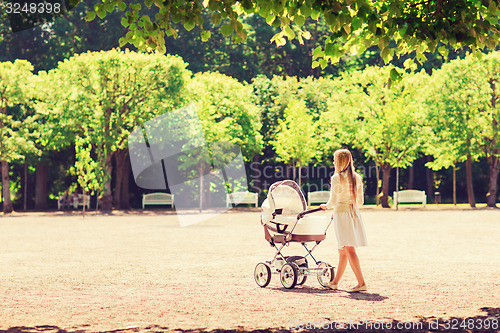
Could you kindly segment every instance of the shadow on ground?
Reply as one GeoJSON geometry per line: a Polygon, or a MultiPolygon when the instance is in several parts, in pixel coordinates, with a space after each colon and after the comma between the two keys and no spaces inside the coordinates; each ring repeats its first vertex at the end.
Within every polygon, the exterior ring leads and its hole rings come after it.
{"type": "MultiPolygon", "coordinates": [[[[341,290],[333,291],[329,289],[322,288],[316,287],[308,287],[305,286],[292,289],[288,289],[277,287],[271,287],[267,288],[277,291],[280,291],[284,293],[294,293],[317,294],[324,294],[341,293],[346,291],[341,290]]],[[[351,293],[347,295],[340,297],[351,299],[363,301],[377,302],[386,300],[388,297],[375,293],[363,292],[361,293],[351,293]]]]}
{"type": "Polygon", "coordinates": [[[32,327],[17,326],[4,330],[0,329],[0,333],[85,333],[89,332],[110,333],[146,332],[150,333],[163,332],[196,333],[222,333],[237,332],[260,333],[275,333],[279,332],[288,333],[301,331],[302,332],[361,332],[365,333],[372,332],[476,332],[500,332],[500,308],[483,307],[479,310],[485,312],[485,315],[473,317],[463,318],[454,317],[448,318],[423,317],[414,322],[384,321],[384,327],[381,322],[351,323],[332,322],[326,317],[322,327],[310,327],[302,326],[297,329],[275,328],[256,330],[245,330],[243,327],[234,329],[223,329],[207,330],[202,328],[198,329],[176,329],[157,325],[153,325],[141,327],[135,326],[106,331],[95,331],[87,326],[76,327],[68,329],[62,329],[56,326],[44,325],[32,327]]]}

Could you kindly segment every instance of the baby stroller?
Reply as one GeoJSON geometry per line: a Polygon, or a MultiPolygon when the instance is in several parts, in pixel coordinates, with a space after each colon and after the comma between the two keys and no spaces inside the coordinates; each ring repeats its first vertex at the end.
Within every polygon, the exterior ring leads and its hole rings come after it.
{"type": "Polygon", "coordinates": [[[320,208],[308,210],[304,196],[298,185],[294,181],[286,180],[272,184],[269,190],[267,198],[262,205],[261,222],[264,228],[265,239],[277,250],[272,260],[256,264],[254,272],[254,277],[257,284],[261,287],[265,287],[270,283],[272,274],[279,274],[281,283],[285,288],[290,289],[305,283],[309,275],[316,275],[319,282],[322,286],[334,279],[334,268],[326,262],[317,261],[312,252],[326,237],[326,232],[332,220],[324,216],[305,216],[321,210],[320,208]],[[307,252],[306,256],[284,256],[282,252],[283,248],[294,242],[301,243],[307,252]],[[309,267],[308,256],[313,260],[316,267],[309,267]],[[308,249],[307,243],[315,242],[314,248],[308,249]]]}

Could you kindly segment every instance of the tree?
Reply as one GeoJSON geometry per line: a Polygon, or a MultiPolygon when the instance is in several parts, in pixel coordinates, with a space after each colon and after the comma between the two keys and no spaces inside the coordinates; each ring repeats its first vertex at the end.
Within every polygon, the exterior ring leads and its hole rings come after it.
{"type": "Polygon", "coordinates": [[[433,75],[427,102],[431,110],[429,123],[434,133],[439,133],[433,141],[437,148],[434,153],[436,163],[428,164],[432,167],[436,168],[442,165],[456,166],[457,162],[466,162],[466,184],[468,200],[471,207],[475,207],[476,202],[474,192],[472,174],[472,163],[479,158],[480,153],[477,133],[481,130],[477,121],[479,117],[477,103],[478,87],[473,83],[474,79],[472,75],[463,75],[462,71],[470,71],[470,60],[463,64],[459,59],[445,65],[433,75]],[[447,147],[440,148],[440,145],[450,146],[449,154],[435,155],[447,147]]]}
{"type": "MultiPolygon", "coordinates": [[[[202,42],[199,37],[199,29],[195,28],[191,30],[179,29],[177,38],[169,37],[165,39],[165,46],[168,53],[180,55],[189,64],[188,69],[194,72],[216,71],[243,81],[249,82],[258,75],[264,75],[271,79],[273,75],[305,77],[310,76],[318,77],[322,75],[336,74],[347,66],[351,66],[352,61],[341,61],[337,64],[324,69],[311,67],[312,45],[324,41],[329,30],[323,19],[314,20],[308,19],[304,24],[311,33],[311,40],[305,40],[302,45],[296,39],[279,48],[269,47],[271,37],[279,32],[279,28],[267,24],[265,18],[258,15],[251,15],[241,18],[247,32],[248,38],[243,43],[233,43],[221,33],[217,26],[209,25],[205,28],[210,32],[211,37],[206,42],[202,42]]],[[[210,21],[211,13],[205,8],[200,15],[205,22],[210,21]]]]}
{"type": "MultiPolygon", "coordinates": [[[[240,148],[245,161],[250,161],[254,155],[261,152],[262,148],[261,123],[258,116],[258,110],[252,103],[252,87],[246,84],[239,83],[236,79],[217,73],[197,73],[190,82],[188,88],[200,120],[205,142],[211,149],[197,151],[189,158],[184,161],[183,168],[188,169],[198,169],[198,175],[210,174],[211,162],[224,161],[224,142],[236,145],[240,148]],[[222,149],[213,148],[217,145],[222,149]]],[[[207,193],[210,183],[204,184],[200,182],[200,208],[204,208],[203,202],[209,203],[210,197],[204,198],[207,193]]]]}
{"type": "Polygon", "coordinates": [[[500,80],[500,67],[499,65],[500,57],[498,53],[492,53],[484,58],[480,63],[476,63],[475,66],[479,66],[484,74],[478,77],[483,78],[481,86],[481,91],[486,101],[484,105],[485,116],[481,118],[483,127],[481,148],[482,147],[484,156],[487,158],[489,167],[489,189],[486,198],[488,207],[496,207],[496,202],[498,190],[498,176],[500,164],[500,120],[499,89],[498,85],[500,80]]]}
{"type": "MultiPolygon", "coordinates": [[[[144,0],[144,5],[117,0],[99,2],[87,15],[87,20],[92,20],[97,16],[103,19],[116,8],[125,12],[122,23],[128,30],[127,34],[120,39],[120,46],[130,43],[141,49],[153,48],[165,52],[165,36],[178,36],[178,24],[182,24],[186,30],[192,30],[195,26],[199,27],[202,40],[208,40],[212,34],[206,28],[202,13],[204,8],[212,13],[211,20],[212,24],[220,26],[221,33],[238,43],[246,39],[248,35],[242,21],[244,16],[257,14],[265,18],[267,23],[280,29],[270,40],[278,46],[284,46],[290,40],[297,39],[301,43],[310,38],[312,34],[303,28],[307,18],[317,20],[321,15],[332,32],[321,45],[317,46],[313,54],[313,67],[320,66],[324,68],[329,62],[334,63],[347,53],[363,53],[369,46],[378,45],[381,50],[381,56],[387,63],[394,57],[409,54],[419,62],[425,62],[424,52],[438,50],[444,54],[447,50],[438,48],[439,43],[448,44],[455,49],[466,46],[478,52],[485,47],[492,49],[496,47],[500,32],[498,18],[500,2],[496,0],[475,1],[477,0],[397,1],[388,0],[380,1],[357,0],[325,1],[306,0],[290,2],[262,0],[226,1],[211,0],[199,1],[162,1],[144,0]],[[143,15],[146,8],[150,8],[154,4],[157,11],[156,15],[143,15]]],[[[393,79],[400,79],[396,71],[393,79]]],[[[75,4],[83,0],[71,0],[75,4]]]]}
{"type": "Polygon", "coordinates": [[[259,108],[260,118],[262,125],[261,132],[263,136],[263,151],[262,158],[265,160],[271,160],[275,158],[275,153],[272,141],[276,141],[276,136],[279,130],[279,121],[284,118],[284,112],[287,106],[295,95],[298,87],[298,80],[294,77],[289,77],[283,78],[275,76],[271,79],[261,75],[253,79],[252,84],[253,91],[252,102],[259,108]]]}
{"type": "MultiPolygon", "coordinates": [[[[71,173],[77,177],[77,181],[82,189],[84,199],[86,195],[94,195],[95,192],[99,198],[105,183],[101,177],[105,174],[104,169],[104,165],[93,159],[91,155],[92,147],[87,137],[85,138],[77,137],[75,141],[75,145],[76,159],[74,167],[71,168],[71,173]]],[[[85,205],[83,205],[83,217],[85,217],[85,205]]],[[[96,211],[98,208],[96,205],[96,211]]]]}
{"type": "MultiPolygon", "coordinates": [[[[112,173],[112,159],[117,150],[123,151],[127,146],[127,140],[130,133],[134,128],[155,116],[183,105],[187,101],[184,90],[189,74],[185,69],[186,65],[180,58],[172,56],[152,55],[113,50],[105,52],[91,52],[77,55],[65,61],[49,74],[53,83],[51,94],[47,95],[45,103],[47,109],[52,109],[54,121],[72,125],[80,134],[84,134],[84,123],[92,140],[91,145],[103,148],[98,150],[98,160],[105,162],[106,183],[104,193],[100,200],[100,205],[103,210],[110,210],[112,206],[112,191],[110,177],[112,173]]],[[[117,164],[117,169],[124,166],[117,164]]]]}
{"type": "MultiPolygon", "coordinates": [[[[88,0],[73,8],[69,7],[51,20],[43,24],[37,24],[33,22],[24,26],[24,30],[16,31],[16,22],[10,22],[15,26],[10,28],[0,20],[0,61],[13,61],[17,59],[26,59],[33,65],[35,74],[42,70],[46,71],[56,67],[59,62],[76,54],[89,51],[109,50],[118,46],[118,40],[125,32],[125,28],[120,25],[121,14],[117,12],[108,14],[105,19],[98,21],[86,22],[84,18],[88,10],[92,10],[98,0],[88,0]]],[[[21,12],[21,18],[30,17],[29,13],[21,12]]],[[[34,15],[37,19],[42,16],[39,12],[34,15]]],[[[6,13],[5,9],[2,13],[6,13]]]]}
{"type": "Polygon", "coordinates": [[[500,119],[499,110],[497,104],[497,83],[500,69],[497,63],[499,58],[497,52],[484,57],[481,61],[469,58],[462,60],[456,60],[444,65],[442,69],[435,72],[427,100],[430,110],[429,117],[429,124],[433,134],[431,138],[429,150],[433,153],[435,160],[431,165],[435,170],[445,167],[450,167],[456,168],[457,163],[466,161],[466,177],[468,198],[471,208],[475,206],[475,199],[472,175],[472,163],[482,156],[487,157],[489,168],[489,190],[486,197],[488,206],[495,207],[496,203],[498,174],[500,148],[498,123],[500,119]]]}
{"type": "Polygon", "coordinates": [[[33,83],[36,87],[34,95],[34,100],[33,107],[38,117],[39,135],[34,142],[40,153],[36,160],[36,184],[35,209],[40,210],[44,210],[49,208],[49,179],[50,169],[61,168],[56,181],[50,182],[57,195],[67,189],[68,184],[60,184],[59,180],[64,178],[69,175],[68,171],[71,165],[74,164],[73,158],[67,155],[74,153],[74,144],[77,136],[83,133],[81,123],[77,120],[83,120],[71,116],[65,117],[62,116],[63,109],[61,101],[57,99],[67,90],[59,91],[63,87],[53,72],[48,73],[44,71],[39,71],[37,75],[33,77],[33,83]],[[60,159],[61,155],[66,157],[60,159]]]}
{"type": "Polygon", "coordinates": [[[4,62],[0,63],[0,159],[2,175],[2,181],[3,209],[4,213],[11,213],[13,209],[10,193],[9,163],[19,159],[23,160],[25,155],[30,152],[35,150],[32,139],[30,128],[33,121],[33,117],[27,117],[21,120],[15,118],[13,114],[8,113],[16,108],[24,108],[28,103],[29,99],[33,92],[29,84],[32,77],[33,66],[25,60],[17,60],[14,62],[4,62]]]}
{"type": "Polygon", "coordinates": [[[377,185],[378,183],[378,170],[382,169],[382,193],[381,202],[383,207],[389,207],[389,182],[392,168],[407,168],[418,155],[422,137],[423,114],[417,96],[417,87],[421,86],[425,79],[424,74],[406,77],[397,86],[389,87],[387,77],[391,68],[380,68],[370,67],[362,71],[358,71],[344,75],[337,83],[338,90],[337,95],[331,98],[329,111],[321,116],[320,122],[324,123],[323,129],[330,132],[323,135],[325,144],[323,149],[329,151],[340,144],[351,145],[363,151],[367,157],[372,159],[377,167],[377,185]],[[328,140],[328,136],[334,137],[328,140]]]}
{"type": "Polygon", "coordinates": [[[274,146],[279,159],[293,166],[293,179],[296,179],[295,171],[298,166],[299,173],[299,186],[301,186],[301,170],[302,166],[307,165],[317,153],[318,142],[316,136],[317,125],[314,121],[312,116],[308,114],[306,106],[304,101],[295,99],[290,102],[285,110],[285,118],[279,122],[279,131],[276,136],[276,140],[272,142],[274,146]]]}

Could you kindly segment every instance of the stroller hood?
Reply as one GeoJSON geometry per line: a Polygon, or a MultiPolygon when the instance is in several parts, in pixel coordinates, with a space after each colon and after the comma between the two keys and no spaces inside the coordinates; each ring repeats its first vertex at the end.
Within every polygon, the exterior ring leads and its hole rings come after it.
{"type": "Polygon", "coordinates": [[[307,207],[304,196],[297,183],[296,182],[289,180],[273,183],[270,188],[266,199],[262,205],[262,214],[261,219],[263,224],[264,224],[272,220],[276,214],[287,216],[295,216],[304,211],[307,207]]]}

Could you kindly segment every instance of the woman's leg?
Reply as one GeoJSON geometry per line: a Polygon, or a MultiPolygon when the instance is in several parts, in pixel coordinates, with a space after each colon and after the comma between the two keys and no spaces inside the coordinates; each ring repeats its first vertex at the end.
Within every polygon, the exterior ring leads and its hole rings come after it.
{"type": "Polygon", "coordinates": [[[333,281],[332,282],[333,285],[338,285],[339,282],[341,278],[344,273],[347,263],[347,256],[346,252],[343,247],[342,249],[339,249],[339,261],[337,271],[333,281]]]}
{"type": "Polygon", "coordinates": [[[358,281],[358,286],[354,287],[356,288],[364,286],[366,284],[363,277],[360,265],[359,259],[357,255],[354,247],[350,246],[345,246],[344,248],[351,267],[358,281]]]}

